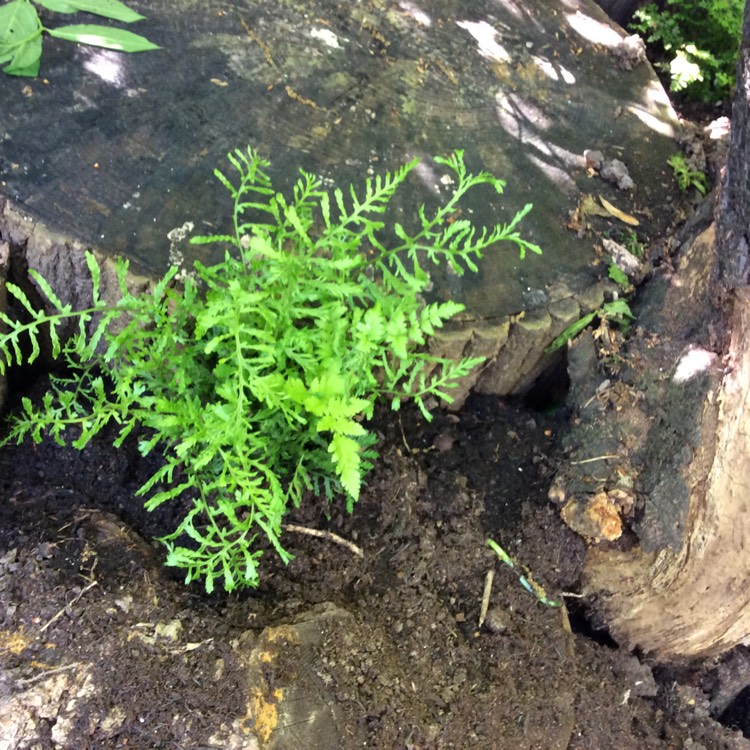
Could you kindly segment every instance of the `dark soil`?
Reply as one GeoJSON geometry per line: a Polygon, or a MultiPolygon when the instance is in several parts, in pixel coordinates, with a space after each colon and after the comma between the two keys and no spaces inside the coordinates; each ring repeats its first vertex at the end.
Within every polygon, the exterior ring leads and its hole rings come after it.
{"type": "Polygon", "coordinates": [[[6,448],[0,457],[0,748],[143,748],[179,749],[272,747],[288,750],[343,748],[533,748],[548,749],[747,748],[742,736],[713,723],[696,673],[665,673],[664,681],[654,681],[653,665],[617,648],[604,631],[593,630],[586,620],[586,603],[575,596],[584,543],[563,524],[545,496],[559,460],[558,421],[495,399],[473,399],[459,415],[441,414],[428,426],[413,412],[380,414],[381,458],[353,515],[313,500],[290,516],[289,523],[337,533],[363,549],[363,559],[337,543],[289,531],[283,541],[296,557],[287,567],[269,552],[260,590],[207,596],[198,585],[186,586],[162,565],[162,550],[149,540],[172,529],[168,510],[145,515],[133,493],[148,473],[135,451],[110,449],[103,440],[81,452],[46,444],[6,448]],[[486,547],[488,536],[503,545],[563,607],[548,607],[521,586],[517,576],[486,547]],[[478,626],[485,578],[492,569],[494,578],[488,614],[478,626]]]}

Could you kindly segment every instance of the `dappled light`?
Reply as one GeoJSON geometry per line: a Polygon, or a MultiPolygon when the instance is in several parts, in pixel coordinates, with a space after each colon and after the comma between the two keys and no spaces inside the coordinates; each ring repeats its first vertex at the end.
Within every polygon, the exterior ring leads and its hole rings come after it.
{"type": "Polygon", "coordinates": [[[423,26],[428,27],[432,26],[432,21],[429,15],[419,8],[416,3],[412,2],[409,0],[400,0],[398,5],[399,9],[411,16],[418,23],[423,26]]]}
{"type": "Polygon", "coordinates": [[[671,103],[665,91],[658,81],[653,80],[649,83],[645,91],[644,99],[649,103],[664,108],[671,108],[671,103]]]}
{"type": "Polygon", "coordinates": [[[507,132],[517,138],[521,138],[523,134],[522,122],[531,123],[536,130],[547,130],[552,124],[552,120],[539,107],[517,95],[512,94],[507,96],[499,92],[496,97],[498,117],[507,132]]]}
{"type": "Polygon", "coordinates": [[[503,9],[517,18],[522,18],[524,14],[522,10],[519,6],[519,3],[514,0],[495,0],[495,3],[503,8],[503,9]]]}
{"type": "Polygon", "coordinates": [[[125,58],[117,52],[98,48],[82,48],[81,53],[84,57],[83,67],[97,76],[103,81],[117,88],[124,88],[126,84],[125,58]]]}
{"type": "Polygon", "coordinates": [[[312,29],[310,33],[311,37],[318,39],[332,49],[341,49],[337,35],[329,29],[316,27],[312,29]]]}
{"type": "Polygon", "coordinates": [[[617,47],[621,42],[623,37],[610,25],[601,22],[589,16],[577,11],[578,12],[566,14],[566,19],[571,27],[584,39],[595,44],[600,44],[612,48],[617,47]]]}
{"type": "Polygon", "coordinates": [[[583,167],[583,155],[555,144],[538,134],[549,129],[554,125],[552,119],[534,104],[516,95],[505,96],[498,94],[496,110],[499,122],[505,131],[527,147],[526,156],[551,182],[566,191],[573,191],[577,188],[570,174],[572,170],[583,167]]]}
{"type": "Polygon", "coordinates": [[[661,135],[668,137],[674,137],[674,128],[671,123],[650,113],[640,106],[636,105],[631,105],[626,109],[647,126],[661,135]]]}
{"type": "Polygon", "coordinates": [[[570,85],[575,84],[576,79],[572,72],[558,64],[554,64],[544,57],[533,56],[534,61],[541,72],[551,80],[557,82],[561,81],[570,85]]]}
{"type": "Polygon", "coordinates": [[[566,192],[572,193],[577,191],[576,183],[571,177],[568,169],[565,169],[550,163],[537,156],[529,155],[528,158],[550,181],[562,190],[566,192]]]}
{"type": "Polygon", "coordinates": [[[439,196],[440,190],[439,184],[440,180],[431,162],[424,159],[413,169],[414,173],[431,193],[439,196]]]}
{"type": "Polygon", "coordinates": [[[643,104],[631,103],[626,110],[636,117],[647,127],[665,137],[672,139],[675,135],[675,128],[668,114],[671,110],[671,104],[664,90],[657,81],[651,81],[644,90],[640,98],[643,104]]]}
{"type": "Polygon", "coordinates": [[[682,355],[679,361],[673,377],[674,382],[680,384],[685,383],[706,372],[717,363],[718,358],[715,352],[711,352],[699,347],[690,349],[682,355]]]}
{"type": "Polygon", "coordinates": [[[511,57],[506,48],[497,41],[498,31],[486,21],[457,21],[456,24],[461,28],[469,32],[477,42],[478,52],[487,59],[498,62],[510,62],[511,57]]]}

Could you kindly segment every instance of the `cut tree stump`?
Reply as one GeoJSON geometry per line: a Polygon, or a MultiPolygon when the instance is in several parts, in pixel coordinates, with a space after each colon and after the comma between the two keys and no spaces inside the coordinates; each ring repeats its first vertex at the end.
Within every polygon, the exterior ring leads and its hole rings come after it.
{"type": "MultiPolygon", "coordinates": [[[[25,260],[51,274],[61,262],[58,289],[75,297],[82,248],[94,247],[104,254],[126,254],[148,272],[159,272],[180,253],[188,264],[200,251],[185,244],[185,235],[225,231],[231,217],[228,196],[212,175],[230,150],[252,146],[272,162],[272,176],[279,189],[289,190],[301,167],[323,177],[326,186],[356,184],[420,156],[423,161],[394,207],[394,220],[412,225],[420,203],[432,204],[452,189],[431,157],[463,148],[469,169],[490,171],[508,182],[504,196],[479,191],[465,204],[464,215],[483,225],[508,220],[529,201],[536,206],[520,228],[525,237],[543,247],[544,255],[520,259],[510,246],[486,255],[479,276],[435,272],[435,297],[465,302],[467,312],[436,342],[440,353],[485,354],[492,364],[467,383],[486,393],[522,394],[552,359],[544,349],[570,323],[601,304],[611,284],[591,226],[616,234],[629,228],[613,216],[569,219],[587,194],[601,195],[620,210],[638,216],[642,241],[661,231],[672,212],[649,209],[678,196],[667,160],[675,150],[676,118],[652,68],[622,46],[624,34],[591,0],[530,0],[520,3],[446,1],[419,9],[415,3],[343,3],[333,0],[206,2],[133,0],[131,5],[147,17],[133,28],[162,47],[159,51],[127,55],[45,37],[40,79],[30,80],[0,75],[0,241],[8,241],[20,267],[25,260]],[[605,180],[583,157],[587,148],[623,162],[635,186],[624,190],[605,180]]],[[[49,12],[44,20],[51,28],[65,21],[49,12]]]]}

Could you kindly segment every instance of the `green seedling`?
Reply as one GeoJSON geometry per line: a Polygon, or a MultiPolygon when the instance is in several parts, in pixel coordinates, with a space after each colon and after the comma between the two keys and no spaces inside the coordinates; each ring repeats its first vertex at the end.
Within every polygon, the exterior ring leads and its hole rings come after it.
{"type": "Polygon", "coordinates": [[[622,243],[632,255],[639,259],[643,259],[645,254],[644,244],[640,241],[636,232],[631,230],[625,234],[622,240],[622,243]]]}
{"type": "Polygon", "coordinates": [[[475,357],[455,361],[428,353],[426,339],[464,307],[454,301],[424,303],[431,265],[445,262],[460,276],[498,243],[510,243],[523,255],[541,250],[521,237],[517,227],[532,205],[525,206],[509,223],[480,228],[460,216],[460,203],[468,191],[483,184],[501,194],[505,183],[488,173],[469,174],[461,152],[436,160],[436,167],[451,173],[454,188],[433,212],[420,206],[410,228],[387,220],[388,203],[418,163],[417,159],[389,174],[366,179],[361,189],[325,191],[319,178],[302,170],[290,197],[275,190],[266,170],[270,164],[249,148],[228,154],[234,173],[215,172],[232,199],[234,224],[229,234],[195,238],[197,244],[218,243],[225,247],[224,260],[209,267],[196,261],[193,274],[177,285],[178,268],[171,268],[149,293],[136,295],[127,290],[128,262],[116,261],[121,298],[112,304],[101,297],[99,263],[86,255],[93,288],[92,305],[73,311],[38,273],[30,272],[51,311],[36,310],[20,287],[8,283],[8,291],[25,313],[22,321],[0,313],[0,374],[9,366],[34,362],[45,338],[68,369],[65,376],[54,375],[40,405],[25,398],[4,442],[50,436],[81,449],[108,424],[117,430],[116,447],[135,432],[141,454],[159,453],[161,466],[139,490],[149,511],[166,502],[177,503],[184,517],[176,530],[160,540],[167,546],[167,564],[186,570],[186,582],[201,578],[210,592],[218,578],[227,590],[259,584],[259,558],[270,547],[286,562],[292,556],[281,546],[282,520],[288,509],[316,496],[331,501],[342,495],[350,512],[359,497],[363,480],[376,457],[374,433],[366,426],[378,398],[398,409],[405,398],[413,400],[429,420],[428,401],[451,401],[450,388],[484,361],[475,357]],[[73,327],[73,334],[65,340],[63,329],[73,327]]]}
{"type": "Polygon", "coordinates": [[[505,550],[492,539],[488,539],[487,544],[504,564],[514,571],[514,573],[518,576],[519,582],[525,590],[532,594],[542,603],[550,607],[561,607],[560,603],[549,598],[546,593],[543,587],[534,580],[529,571],[525,566],[519,566],[517,562],[506,553],[505,550]]]}
{"type": "MultiPolygon", "coordinates": [[[[127,30],[95,24],[83,24],[67,25],[50,28],[43,25],[36,8],[29,0],[12,0],[0,7],[0,65],[4,65],[3,70],[8,75],[34,77],[39,74],[42,51],[42,36],[45,32],[51,36],[73,42],[126,52],[134,52],[158,49],[160,48],[143,37],[127,30]]],[[[47,10],[64,14],[71,14],[81,11],[122,22],[129,23],[145,18],[118,0],[35,0],[36,4],[47,10]]]]}
{"type": "Polygon", "coordinates": [[[605,304],[584,316],[568,327],[558,336],[553,341],[546,349],[547,354],[553,352],[560,348],[584,330],[597,318],[603,318],[608,321],[613,322],[621,326],[627,327],[634,318],[631,310],[626,300],[622,299],[617,299],[605,304]]]}
{"type": "Polygon", "coordinates": [[[689,166],[684,155],[680,153],[675,153],[669,158],[667,163],[673,170],[675,179],[681,192],[686,193],[691,187],[696,189],[701,195],[705,195],[708,188],[708,183],[706,175],[700,171],[692,170],[689,166]]]}

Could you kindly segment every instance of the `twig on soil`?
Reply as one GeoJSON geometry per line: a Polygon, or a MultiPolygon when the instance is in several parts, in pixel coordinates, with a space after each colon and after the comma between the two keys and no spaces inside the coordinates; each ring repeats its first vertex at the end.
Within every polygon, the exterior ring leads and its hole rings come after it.
{"type": "MultiPolygon", "coordinates": [[[[594,395],[589,398],[583,406],[582,410],[586,409],[594,400],[600,400],[603,395],[608,391],[612,389],[612,386],[610,385],[605,386],[603,382],[596,391],[594,395]]],[[[606,383],[610,381],[605,381],[606,383]]]]}
{"type": "Polygon", "coordinates": [[[327,540],[343,546],[347,548],[354,554],[364,559],[364,553],[362,549],[353,543],[332,532],[313,529],[292,524],[285,524],[281,527],[286,531],[295,532],[327,540]]]}
{"type": "Polygon", "coordinates": [[[19,685],[28,685],[39,681],[56,674],[73,669],[75,669],[80,665],[74,663],[46,670],[30,678],[20,679],[15,682],[19,685]]]}
{"type": "Polygon", "coordinates": [[[494,570],[490,569],[487,573],[485,581],[478,626],[480,630],[486,618],[489,605],[494,577],[494,570]]]}
{"type": "Polygon", "coordinates": [[[533,579],[530,572],[526,566],[519,566],[514,559],[510,557],[504,549],[491,539],[487,539],[487,543],[503,563],[515,572],[518,578],[519,582],[525,590],[537,597],[538,600],[547,606],[552,607],[559,607],[560,603],[553,600],[548,597],[543,587],[533,579]]]}
{"type": "Polygon", "coordinates": [[[40,632],[44,632],[53,624],[72,606],[79,601],[83,594],[98,584],[98,581],[94,580],[81,590],[76,597],[57,612],[46,624],[41,627],[40,632]]]}
{"type": "Polygon", "coordinates": [[[410,456],[413,452],[406,438],[401,419],[401,415],[399,412],[398,421],[401,435],[403,443],[408,453],[410,456]]]}
{"type": "Polygon", "coordinates": [[[572,629],[566,604],[563,597],[561,599],[561,605],[560,609],[561,613],[562,623],[563,630],[567,633],[568,637],[566,643],[566,652],[569,657],[575,657],[575,638],[572,629]]]}
{"type": "Polygon", "coordinates": [[[583,459],[578,461],[570,461],[569,463],[572,465],[580,465],[598,461],[603,460],[614,459],[619,458],[619,454],[605,454],[600,456],[592,457],[587,459],[583,459]]]}

